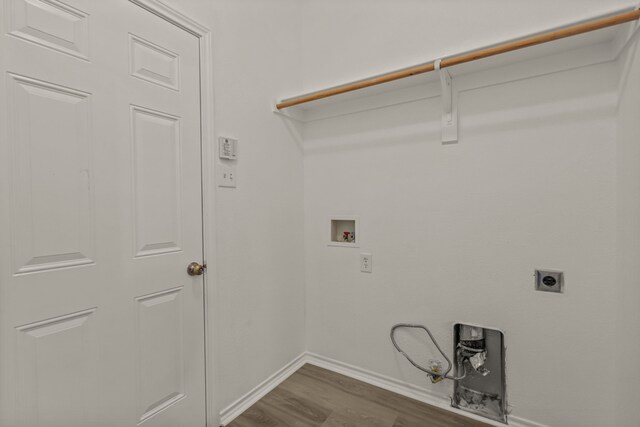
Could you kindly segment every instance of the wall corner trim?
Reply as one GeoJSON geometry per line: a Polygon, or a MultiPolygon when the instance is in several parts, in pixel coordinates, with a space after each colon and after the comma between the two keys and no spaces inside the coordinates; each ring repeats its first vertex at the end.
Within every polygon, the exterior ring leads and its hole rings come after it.
{"type": "MultiPolygon", "coordinates": [[[[220,416],[222,426],[226,426],[237,417],[307,363],[335,372],[366,383],[466,417],[498,427],[504,427],[505,424],[459,410],[450,406],[449,398],[418,386],[352,365],[310,352],[305,352],[298,356],[249,392],[222,410],[220,416]]],[[[517,427],[552,427],[525,418],[509,415],[509,425],[517,427]]]]}

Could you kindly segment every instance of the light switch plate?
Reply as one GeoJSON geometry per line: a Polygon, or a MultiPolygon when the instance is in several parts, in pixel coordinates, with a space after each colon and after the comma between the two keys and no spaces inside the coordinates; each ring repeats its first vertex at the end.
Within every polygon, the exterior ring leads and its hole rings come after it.
{"type": "Polygon", "coordinates": [[[218,187],[236,188],[236,181],[237,179],[235,167],[226,165],[221,164],[216,166],[218,171],[217,175],[218,187]]]}
{"type": "Polygon", "coordinates": [[[372,273],[372,254],[370,253],[361,253],[360,256],[360,262],[361,272],[372,273]]]}
{"type": "Polygon", "coordinates": [[[219,143],[219,157],[222,159],[233,160],[237,160],[237,146],[238,142],[236,139],[225,137],[219,137],[218,141],[219,143]]]}

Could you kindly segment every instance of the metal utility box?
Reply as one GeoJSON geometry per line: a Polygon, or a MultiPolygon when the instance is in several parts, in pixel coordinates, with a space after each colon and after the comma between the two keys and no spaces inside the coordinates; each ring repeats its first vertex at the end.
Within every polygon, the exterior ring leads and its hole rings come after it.
{"type": "Polygon", "coordinates": [[[454,327],[454,353],[455,357],[456,377],[463,375],[461,362],[464,366],[465,377],[454,382],[454,391],[451,406],[507,424],[507,411],[504,334],[498,330],[479,326],[456,323],[454,327]],[[486,359],[480,369],[475,368],[467,357],[460,356],[463,351],[479,351],[483,345],[482,351],[486,351],[486,359]],[[468,330],[473,331],[476,336],[471,338],[476,341],[464,341],[470,339],[468,330]]]}

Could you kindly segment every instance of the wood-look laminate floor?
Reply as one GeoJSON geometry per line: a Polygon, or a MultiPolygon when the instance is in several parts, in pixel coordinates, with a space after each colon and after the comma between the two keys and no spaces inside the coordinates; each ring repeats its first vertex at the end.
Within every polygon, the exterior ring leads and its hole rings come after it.
{"type": "Polygon", "coordinates": [[[252,406],[226,427],[414,427],[489,427],[488,425],[423,403],[312,365],[307,364],[252,406]]]}

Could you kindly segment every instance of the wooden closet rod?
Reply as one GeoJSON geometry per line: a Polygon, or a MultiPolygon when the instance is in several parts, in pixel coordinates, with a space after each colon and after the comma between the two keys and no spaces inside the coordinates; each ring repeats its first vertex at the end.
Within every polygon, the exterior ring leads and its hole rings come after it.
{"type": "MultiPolygon", "coordinates": [[[[632,11],[621,13],[556,30],[478,50],[442,59],[441,68],[449,67],[536,45],[617,25],[640,19],[640,8],[632,11]]],[[[320,91],[310,94],[288,99],[276,104],[278,110],[329,97],[354,91],[416,75],[430,72],[435,70],[435,62],[405,68],[407,69],[386,73],[378,76],[320,91]]]]}

